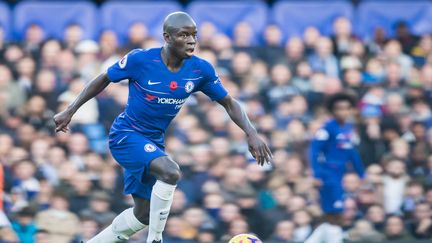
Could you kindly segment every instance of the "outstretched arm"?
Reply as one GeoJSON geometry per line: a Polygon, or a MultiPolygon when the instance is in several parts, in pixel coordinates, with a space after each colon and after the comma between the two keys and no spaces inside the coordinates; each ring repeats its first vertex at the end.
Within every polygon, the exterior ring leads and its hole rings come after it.
{"type": "Polygon", "coordinates": [[[68,125],[70,122],[72,117],[79,108],[85,103],[89,100],[97,95],[109,85],[110,81],[106,73],[103,73],[98,76],[87,84],[77,97],[67,108],[67,109],[55,115],[53,119],[56,125],[56,132],[62,131],[67,133],[68,129],[68,125]]]}
{"type": "Polygon", "coordinates": [[[229,95],[226,96],[217,102],[225,108],[225,109],[229,115],[232,120],[244,131],[247,136],[248,143],[250,152],[257,160],[258,164],[263,165],[265,161],[269,162],[272,156],[271,152],[269,148],[265,143],[258,135],[256,129],[252,125],[245,111],[237,101],[229,95]]]}

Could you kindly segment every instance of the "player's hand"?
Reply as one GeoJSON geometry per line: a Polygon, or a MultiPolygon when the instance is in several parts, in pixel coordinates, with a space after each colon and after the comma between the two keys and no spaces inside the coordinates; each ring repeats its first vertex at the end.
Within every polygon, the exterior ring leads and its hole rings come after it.
{"type": "Polygon", "coordinates": [[[56,126],[55,131],[56,132],[62,131],[63,132],[67,132],[69,131],[69,127],[68,126],[72,118],[73,114],[72,112],[67,109],[53,116],[53,118],[56,126]]]}
{"type": "Polygon", "coordinates": [[[266,144],[263,139],[258,136],[258,134],[254,133],[256,134],[249,135],[247,140],[249,148],[249,150],[254,158],[256,159],[258,164],[262,166],[263,164],[264,166],[264,162],[270,163],[273,156],[269,148],[266,144]]]}

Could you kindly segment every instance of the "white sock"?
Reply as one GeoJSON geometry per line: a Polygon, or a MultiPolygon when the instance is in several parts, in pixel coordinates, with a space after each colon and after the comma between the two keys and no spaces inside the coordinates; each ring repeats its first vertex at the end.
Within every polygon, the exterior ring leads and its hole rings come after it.
{"type": "Polygon", "coordinates": [[[176,186],[168,184],[164,182],[157,180],[153,188],[150,201],[149,231],[147,241],[147,243],[152,243],[153,240],[160,241],[162,242],[162,233],[164,229],[169,213],[173,198],[173,196],[176,186]]]}
{"type": "Polygon", "coordinates": [[[343,232],[341,227],[336,225],[333,225],[328,223],[324,223],[319,226],[313,231],[312,235],[309,236],[304,243],[342,243],[343,241],[343,232]]]}
{"type": "Polygon", "coordinates": [[[125,210],[114,219],[111,225],[110,225],[101,232],[87,242],[88,243],[115,243],[124,242],[129,239],[130,236],[144,228],[148,226],[143,224],[135,217],[133,211],[133,207],[125,210]]]}
{"type": "Polygon", "coordinates": [[[325,242],[328,243],[343,243],[343,231],[341,227],[342,226],[337,225],[329,224],[326,229],[325,242]]]}

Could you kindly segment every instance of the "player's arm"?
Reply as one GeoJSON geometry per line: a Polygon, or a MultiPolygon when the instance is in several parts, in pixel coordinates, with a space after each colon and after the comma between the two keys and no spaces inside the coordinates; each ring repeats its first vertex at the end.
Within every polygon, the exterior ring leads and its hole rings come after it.
{"type": "Polygon", "coordinates": [[[247,136],[248,143],[250,152],[257,160],[258,164],[263,165],[265,161],[270,162],[272,155],[270,150],[263,140],[259,137],[257,131],[252,125],[245,111],[241,106],[238,101],[233,98],[229,95],[224,96],[226,97],[216,101],[223,106],[229,115],[232,120],[244,131],[247,136]]]}
{"type": "Polygon", "coordinates": [[[79,108],[85,103],[89,100],[94,97],[107,87],[111,81],[109,79],[106,73],[103,73],[98,76],[87,84],[77,97],[67,108],[67,109],[59,113],[54,116],[54,121],[56,125],[55,131],[57,132],[61,131],[66,132],[68,131],[68,125],[70,122],[72,117],[79,108]]]}
{"type": "Polygon", "coordinates": [[[321,158],[324,146],[328,141],[330,136],[328,131],[324,128],[320,128],[316,133],[314,138],[311,143],[309,152],[310,164],[312,170],[313,176],[317,179],[321,179],[321,168],[319,159],[321,158]]]}

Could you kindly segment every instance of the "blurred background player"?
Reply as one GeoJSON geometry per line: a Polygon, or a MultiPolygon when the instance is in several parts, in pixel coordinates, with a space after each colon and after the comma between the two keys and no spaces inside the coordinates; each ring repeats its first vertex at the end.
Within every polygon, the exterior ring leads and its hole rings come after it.
{"type": "Polygon", "coordinates": [[[342,184],[342,180],[350,164],[360,177],[363,178],[364,174],[363,164],[354,144],[354,136],[353,111],[356,103],[355,98],[348,94],[344,93],[339,93],[330,97],[328,101],[327,108],[333,117],[332,119],[326,122],[324,126],[317,131],[311,145],[310,152],[310,158],[312,171],[319,189],[321,207],[324,213],[324,223],[318,227],[306,242],[308,243],[321,242],[343,243],[343,238],[341,224],[344,201],[344,190],[342,184]]]}

